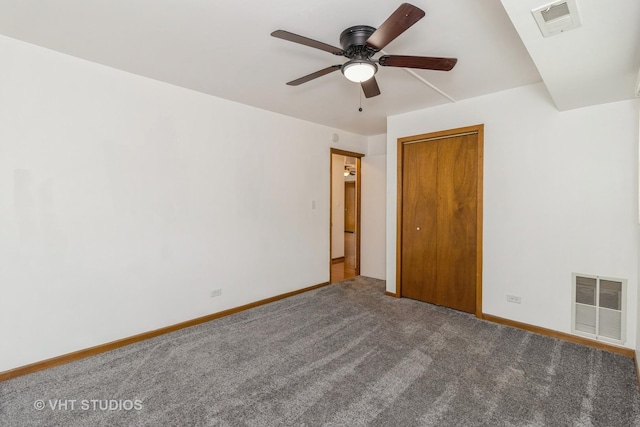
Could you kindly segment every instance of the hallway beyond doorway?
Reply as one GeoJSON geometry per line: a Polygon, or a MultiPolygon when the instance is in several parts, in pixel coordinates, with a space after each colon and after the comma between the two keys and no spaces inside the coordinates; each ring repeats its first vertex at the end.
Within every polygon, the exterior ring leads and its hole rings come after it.
{"type": "Polygon", "coordinates": [[[338,258],[332,261],[330,282],[333,283],[348,279],[356,276],[355,259],[356,261],[355,241],[356,233],[346,232],[344,233],[345,251],[345,256],[342,258],[338,258]]]}

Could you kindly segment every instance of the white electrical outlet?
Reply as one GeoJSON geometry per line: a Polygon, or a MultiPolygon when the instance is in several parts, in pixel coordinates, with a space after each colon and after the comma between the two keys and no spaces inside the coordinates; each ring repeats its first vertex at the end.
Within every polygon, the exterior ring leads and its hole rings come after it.
{"type": "Polygon", "coordinates": [[[521,297],[519,296],[511,295],[507,295],[507,302],[519,304],[521,304],[521,297]]]}
{"type": "Polygon", "coordinates": [[[213,299],[213,297],[221,296],[222,292],[222,290],[220,289],[214,289],[216,290],[212,290],[210,295],[213,299]]]}

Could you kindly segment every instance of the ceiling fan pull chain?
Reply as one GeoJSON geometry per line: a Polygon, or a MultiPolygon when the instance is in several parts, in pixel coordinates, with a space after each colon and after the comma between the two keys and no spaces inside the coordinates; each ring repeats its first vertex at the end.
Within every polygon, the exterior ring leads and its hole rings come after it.
{"type": "Polygon", "coordinates": [[[363,111],[362,106],[362,91],[359,85],[358,87],[358,91],[359,95],[360,103],[358,111],[361,112],[363,111]]]}

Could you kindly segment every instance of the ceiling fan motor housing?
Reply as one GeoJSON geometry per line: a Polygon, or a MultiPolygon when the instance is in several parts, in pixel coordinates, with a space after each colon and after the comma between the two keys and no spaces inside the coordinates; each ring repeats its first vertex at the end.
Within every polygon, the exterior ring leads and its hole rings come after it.
{"type": "Polygon", "coordinates": [[[362,59],[369,60],[377,51],[366,44],[366,42],[369,38],[377,29],[373,27],[364,25],[359,25],[357,26],[349,27],[340,34],[340,41],[345,56],[351,59],[362,59]]]}

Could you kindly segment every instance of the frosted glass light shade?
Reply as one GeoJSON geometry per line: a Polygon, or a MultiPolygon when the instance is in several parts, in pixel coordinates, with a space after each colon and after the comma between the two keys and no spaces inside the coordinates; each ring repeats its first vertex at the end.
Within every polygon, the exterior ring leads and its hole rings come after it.
{"type": "Polygon", "coordinates": [[[378,68],[372,63],[364,61],[351,61],[342,66],[342,71],[345,77],[351,81],[359,83],[367,80],[374,76],[378,68]]]}

